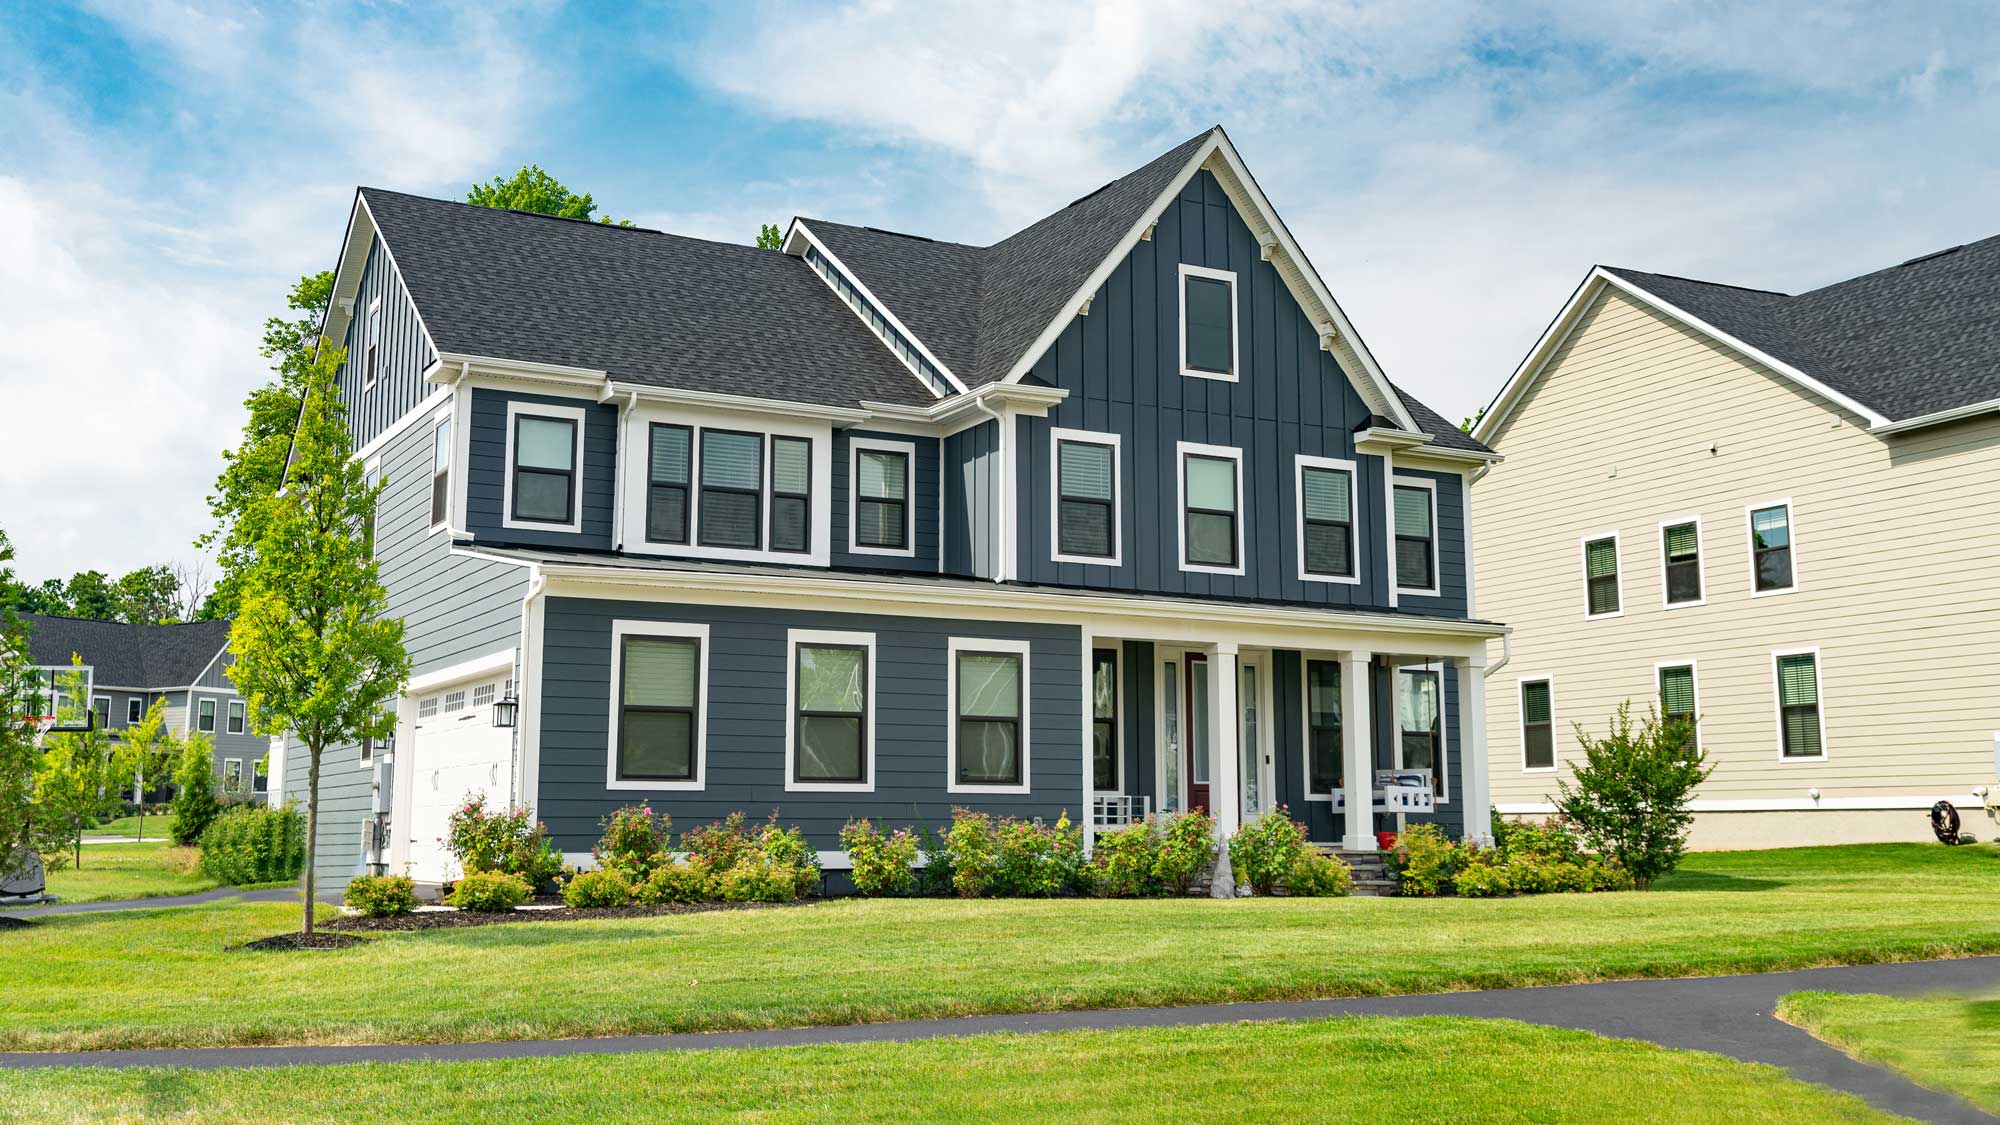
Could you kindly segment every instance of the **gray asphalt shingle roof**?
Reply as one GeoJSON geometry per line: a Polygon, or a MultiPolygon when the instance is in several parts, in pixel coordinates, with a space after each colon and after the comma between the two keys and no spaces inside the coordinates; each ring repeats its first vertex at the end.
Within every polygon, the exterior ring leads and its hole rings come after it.
{"type": "Polygon", "coordinates": [[[94,684],[147,689],[185,687],[193,684],[227,646],[230,626],[228,620],[166,625],[145,625],[22,613],[21,618],[30,628],[29,643],[31,659],[38,665],[69,665],[74,653],[93,668],[94,684]]]}

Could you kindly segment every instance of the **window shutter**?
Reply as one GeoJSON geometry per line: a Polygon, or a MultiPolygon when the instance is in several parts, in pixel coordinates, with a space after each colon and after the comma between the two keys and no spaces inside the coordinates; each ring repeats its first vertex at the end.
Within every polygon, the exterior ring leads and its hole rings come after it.
{"type": "Polygon", "coordinates": [[[1814,657],[1809,653],[1780,657],[1778,661],[1779,692],[1781,706],[1816,706],[1818,702],[1814,657]]]}

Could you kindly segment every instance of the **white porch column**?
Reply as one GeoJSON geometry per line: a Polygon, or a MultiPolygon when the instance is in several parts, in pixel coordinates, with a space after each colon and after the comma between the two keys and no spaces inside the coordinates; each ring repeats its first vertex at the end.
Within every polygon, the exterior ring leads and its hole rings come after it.
{"type": "Polygon", "coordinates": [[[1235,886],[1226,844],[1240,823],[1241,765],[1238,743],[1238,647],[1232,643],[1218,643],[1210,647],[1210,697],[1209,720],[1210,776],[1210,811],[1215,821],[1220,847],[1212,882],[1211,896],[1221,898],[1234,897],[1235,886]]]}
{"type": "Polygon", "coordinates": [[[1475,656],[1455,658],[1458,676],[1460,780],[1462,792],[1459,796],[1465,816],[1464,837],[1489,848],[1493,843],[1490,826],[1491,807],[1484,688],[1487,659],[1483,653],[1475,656]]]}
{"type": "Polygon", "coordinates": [[[1348,851],[1377,851],[1373,827],[1372,803],[1373,755],[1373,724],[1371,720],[1371,651],[1347,651],[1341,658],[1341,711],[1344,767],[1345,823],[1342,847],[1348,851]]]}

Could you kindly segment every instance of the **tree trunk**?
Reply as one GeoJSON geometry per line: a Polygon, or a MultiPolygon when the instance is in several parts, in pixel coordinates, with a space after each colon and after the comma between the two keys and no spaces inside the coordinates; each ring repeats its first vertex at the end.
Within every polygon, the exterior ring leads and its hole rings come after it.
{"type": "Polygon", "coordinates": [[[305,903],[302,933],[309,936],[314,933],[316,843],[318,812],[318,789],[320,777],[321,749],[316,745],[308,744],[310,759],[308,785],[305,868],[303,878],[305,903]]]}

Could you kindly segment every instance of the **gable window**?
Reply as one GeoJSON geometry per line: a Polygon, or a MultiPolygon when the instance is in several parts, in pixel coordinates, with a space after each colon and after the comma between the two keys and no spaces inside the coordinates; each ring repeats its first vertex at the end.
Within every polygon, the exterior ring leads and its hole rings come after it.
{"type": "Polygon", "coordinates": [[[1556,765],[1552,716],[1552,682],[1546,678],[1532,680],[1523,680],[1520,684],[1520,691],[1524,770],[1543,770],[1554,769],[1556,765]]]}
{"type": "Polygon", "coordinates": [[[553,526],[570,529],[581,528],[578,510],[580,478],[578,458],[584,416],[580,409],[551,407],[527,407],[515,402],[509,405],[509,498],[505,525],[511,527],[553,526]]]}
{"type": "MultiPolygon", "coordinates": [[[[949,791],[1027,791],[1028,777],[1027,703],[1025,693],[1028,647],[1026,642],[954,638],[949,642],[951,725],[949,791]]],[[[1101,768],[1093,766],[1093,773],[1101,775],[1101,768]]]]}
{"type": "Polygon", "coordinates": [[[431,510],[430,523],[433,529],[446,524],[449,517],[450,488],[449,483],[451,456],[451,421],[448,417],[439,422],[434,432],[433,447],[433,469],[431,491],[431,510]]]}
{"type": "Polygon", "coordinates": [[[1444,798],[1442,709],[1443,705],[1441,673],[1436,669],[1404,669],[1399,672],[1400,693],[1398,719],[1402,769],[1431,773],[1433,786],[1439,798],[1444,798]]]}
{"type": "Polygon", "coordinates": [[[1659,665],[1658,672],[1661,716],[1668,721],[1681,721],[1688,724],[1685,745],[1686,752],[1692,757],[1699,750],[1696,682],[1694,664],[1659,665]]]}
{"type": "Polygon", "coordinates": [[[1816,652],[1808,652],[1780,653],[1775,656],[1780,728],[1781,756],[1788,759],[1825,757],[1816,652]]]}
{"type": "Polygon", "coordinates": [[[1357,581],[1353,528],[1354,463],[1347,461],[1301,456],[1297,460],[1299,575],[1302,580],[1357,581]]]}
{"type": "Polygon", "coordinates": [[[1438,588],[1436,526],[1436,493],[1429,483],[1397,483],[1393,489],[1396,577],[1398,589],[1420,593],[1436,593],[1438,588]]]}
{"type": "Polygon", "coordinates": [[[761,434],[733,431],[704,429],[700,436],[700,492],[698,520],[699,545],[757,550],[761,545],[764,440],[761,434]]]}
{"type": "Polygon", "coordinates": [[[1307,791],[1309,795],[1329,795],[1343,787],[1343,739],[1341,723],[1341,666],[1337,661],[1309,659],[1306,663],[1307,765],[1307,791]]]}
{"type": "Polygon", "coordinates": [[[792,662],[789,692],[792,715],[787,744],[790,789],[872,789],[873,740],[871,727],[873,635],[794,630],[791,634],[792,662]]]}
{"type": "Polygon", "coordinates": [[[772,551],[805,552],[810,549],[810,523],[811,441],[803,438],[775,436],[771,440],[771,499],[769,544],[772,551]]]}
{"type": "Polygon", "coordinates": [[[213,733],[216,729],[216,703],[214,699],[205,698],[198,701],[197,714],[197,730],[206,733],[213,733]]]}
{"type": "Polygon", "coordinates": [[[1120,792],[1120,772],[1117,713],[1118,695],[1116,650],[1096,648],[1093,652],[1092,673],[1093,738],[1093,790],[1099,792],[1120,792]]]}
{"type": "Polygon", "coordinates": [[[381,310],[381,298],[377,296],[371,300],[366,319],[366,337],[364,367],[364,390],[372,390],[377,383],[378,367],[378,347],[380,336],[381,310]]]}
{"type": "Polygon", "coordinates": [[[1182,569],[1214,573],[1243,574],[1240,512],[1242,500],[1240,449],[1180,443],[1181,557],[1182,569]]]}
{"type": "Polygon", "coordinates": [[[607,784],[620,789],[699,788],[704,756],[704,654],[707,638],[707,626],[646,622],[616,622],[613,627],[614,663],[614,748],[607,784]]]}
{"type": "Polygon", "coordinates": [[[1789,501],[1753,510],[1749,516],[1755,594],[1792,589],[1795,585],[1792,551],[1792,532],[1789,515],[1789,501]]]}
{"type": "Polygon", "coordinates": [[[145,705],[141,698],[136,697],[128,699],[127,714],[127,724],[137,724],[143,720],[145,705]]]}
{"type": "Polygon", "coordinates": [[[1621,610],[1617,535],[1608,536],[1586,540],[1584,544],[1584,567],[1586,579],[1586,617],[1616,616],[1621,610]]]}
{"type": "Polygon", "coordinates": [[[1118,436],[1069,430],[1052,429],[1055,469],[1052,482],[1055,514],[1054,560],[1117,565],[1120,553],[1118,540],[1120,480],[1118,436]]]}
{"type": "Polygon", "coordinates": [[[850,490],[850,549],[862,553],[913,555],[910,513],[911,473],[914,447],[906,443],[890,443],[857,438],[852,441],[852,486],[850,490]]]}
{"type": "Polygon", "coordinates": [[[1662,543],[1665,593],[1664,600],[1667,606],[1700,604],[1703,600],[1703,582],[1701,569],[1699,525],[1697,521],[1686,521],[1663,526],[1662,543]]]}
{"type": "Polygon", "coordinates": [[[246,719],[246,702],[241,700],[233,700],[228,703],[226,733],[239,735],[245,733],[246,719]]]}
{"type": "Polygon", "coordinates": [[[649,455],[645,538],[650,542],[686,544],[689,536],[689,492],[691,479],[692,431],[689,426],[654,423],[649,426],[649,455]]]}
{"type": "Polygon", "coordinates": [[[1184,376],[1237,382],[1236,311],[1235,289],[1236,275],[1232,272],[1182,264],[1179,269],[1181,285],[1181,367],[1184,376]]]}

